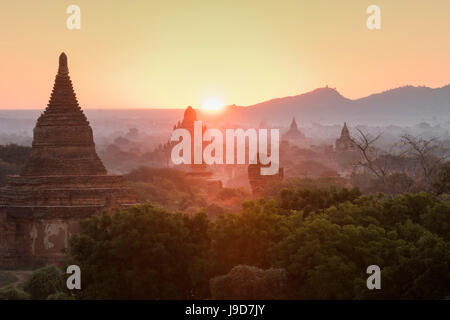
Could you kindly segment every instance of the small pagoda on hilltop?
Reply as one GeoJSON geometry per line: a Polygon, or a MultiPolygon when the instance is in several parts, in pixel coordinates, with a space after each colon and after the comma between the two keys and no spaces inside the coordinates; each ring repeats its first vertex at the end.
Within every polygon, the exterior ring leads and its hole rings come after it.
{"type": "Polygon", "coordinates": [[[344,122],[344,125],[341,131],[341,133],[340,138],[337,139],[335,144],[336,146],[336,151],[339,152],[351,151],[356,149],[356,145],[354,140],[351,137],[346,122],[344,122]]]}
{"type": "Polygon", "coordinates": [[[0,189],[0,267],[9,268],[37,266],[60,261],[63,256],[62,250],[68,247],[68,243],[72,234],[77,232],[79,220],[90,216],[106,208],[116,207],[136,203],[136,196],[133,190],[124,186],[122,175],[108,175],[102,162],[96,153],[92,130],[88,121],[79,105],[69,75],[67,57],[63,52],[59,58],[59,66],[48,106],[38,119],[34,129],[31,155],[19,175],[8,177],[6,186],[0,189]]]}
{"type": "Polygon", "coordinates": [[[289,130],[282,136],[282,140],[287,141],[291,144],[300,146],[305,144],[306,143],[306,139],[305,135],[298,129],[297,121],[296,123],[295,117],[293,117],[289,130]]]}

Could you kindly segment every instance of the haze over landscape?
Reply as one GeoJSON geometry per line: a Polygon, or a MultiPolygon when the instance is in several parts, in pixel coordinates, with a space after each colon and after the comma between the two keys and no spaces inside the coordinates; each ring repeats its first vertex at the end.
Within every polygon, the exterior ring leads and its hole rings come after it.
{"type": "MultiPolygon", "coordinates": [[[[133,1],[79,0],[72,2],[48,0],[34,1],[16,0],[0,4],[0,300],[200,300],[204,306],[214,300],[258,300],[269,306],[269,300],[379,299],[446,300],[450,297],[450,29],[450,1],[377,0],[376,6],[360,0],[274,1],[137,0],[133,1]]],[[[193,316],[194,303],[190,303],[183,316],[193,316]]]]}
{"type": "MultiPolygon", "coordinates": [[[[256,127],[268,127],[279,128],[282,133],[286,132],[293,117],[295,117],[301,131],[308,139],[308,145],[334,145],[336,139],[339,135],[344,121],[349,124],[352,135],[357,134],[357,128],[373,134],[383,134],[376,143],[386,149],[397,143],[402,135],[407,134],[429,138],[438,138],[448,143],[450,136],[450,86],[434,89],[408,86],[354,100],[343,97],[337,90],[325,87],[296,96],[274,99],[247,107],[227,106],[217,112],[213,112],[197,109],[198,116],[208,127],[225,128],[241,127],[245,128],[256,127]]],[[[145,154],[153,152],[158,146],[167,142],[173,127],[183,116],[184,109],[178,108],[169,109],[87,109],[85,112],[94,130],[94,138],[101,156],[105,159],[107,170],[124,173],[141,165],[156,165],[146,158],[145,154]],[[133,135],[130,141],[130,133],[136,129],[138,133],[133,135]]],[[[34,125],[41,110],[0,110],[0,144],[14,143],[27,146],[31,146],[34,125]]]]}

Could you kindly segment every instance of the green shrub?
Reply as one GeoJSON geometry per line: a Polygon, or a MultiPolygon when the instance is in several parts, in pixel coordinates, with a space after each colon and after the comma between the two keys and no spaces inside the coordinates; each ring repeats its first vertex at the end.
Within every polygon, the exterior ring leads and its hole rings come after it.
{"type": "Polygon", "coordinates": [[[74,264],[79,265],[83,273],[83,289],[76,294],[81,298],[94,299],[172,299],[203,298],[203,288],[208,285],[209,276],[205,272],[207,260],[204,256],[207,251],[208,241],[206,237],[208,223],[205,213],[191,217],[170,213],[162,209],[147,205],[129,207],[111,214],[106,213],[99,217],[95,216],[81,222],[81,232],[73,236],[70,242],[71,253],[74,264]]]}
{"type": "Polygon", "coordinates": [[[258,299],[282,299],[288,297],[287,272],[283,269],[268,269],[264,270],[252,266],[240,265],[234,267],[228,274],[211,279],[210,283],[212,299],[247,299],[251,300],[258,299]]]}
{"type": "Polygon", "coordinates": [[[8,286],[8,287],[0,289],[0,300],[26,300],[30,298],[30,296],[25,292],[12,286],[8,286]]]}
{"type": "Polygon", "coordinates": [[[31,274],[26,280],[24,284],[24,291],[31,295],[31,299],[46,299],[49,295],[62,291],[64,282],[61,270],[55,266],[52,265],[39,269],[31,274]]]}

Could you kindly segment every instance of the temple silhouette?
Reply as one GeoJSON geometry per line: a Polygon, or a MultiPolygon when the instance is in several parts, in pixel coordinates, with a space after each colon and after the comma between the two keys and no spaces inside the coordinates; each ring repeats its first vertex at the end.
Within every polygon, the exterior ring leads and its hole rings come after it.
{"type": "Polygon", "coordinates": [[[340,136],[336,141],[335,146],[336,144],[336,151],[339,152],[351,151],[356,149],[356,145],[355,142],[351,137],[346,122],[344,122],[344,125],[341,131],[341,135],[340,136]]]}
{"type": "Polygon", "coordinates": [[[295,117],[293,117],[289,130],[282,136],[282,140],[287,141],[291,144],[300,146],[304,147],[306,143],[306,138],[304,134],[299,130],[295,117]]]}
{"type": "Polygon", "coordinates": [[[58,262],[64,256],[63,249],[68,248],[69,237],[78,230],[78,223],[80,219],[88,217],[104,209],[136,203],[136,196],[133,190],[124,186],[122,175],[108,175],[102,162],[96,153],[92,130],[88,121],[79,105],[70,79],[66,54],[62,53],[59,58],[59,66],[50,100],[45,110],[37,120],[33,133],[33,139],[31,155],[19,175],[8,177],[6,186],[0,189],[0,267],[6,268],[29,267],[58,262]]]}

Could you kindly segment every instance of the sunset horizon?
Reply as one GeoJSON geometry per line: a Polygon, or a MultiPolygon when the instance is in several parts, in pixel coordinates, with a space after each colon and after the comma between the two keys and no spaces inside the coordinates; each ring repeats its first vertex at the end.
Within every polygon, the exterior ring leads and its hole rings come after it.
{"type": "MultiPolygon", "coordinates": [[[[425,85],[415,85],[405,84],[401,86],[391,88],[387,88],[383,90],[371,93],[367,95],[350,99],[340,92],[338,88],[331,86],[326,86],[314,88],[308,91],[302,92],[295,94],[286,96],[274,97],[246,105],[239,105],[232,102],[228,103],[224,103],[224,107],[231,106],[235,105],[241,107],[247,107],[257,105],[269,101],[276,99],[292,97],[310,93],[318,89],[330,88],[335,90],[344,97],[348,99],[353,101],[369,97],[370,96],[390,91],[407,87],[421,88],[438,89],[445,88],[450,86],[450,82],[441,86],[433,87],[425,85]]],[[[83,109],[94,110],[132,110],[155,109],[180,109],[184,110],[187,106],[191,106],[195,109],[202,109],[202,105],[197,105],[186,103],[181,106],[149,106],[135,107],[131,106],[127,107],[123,106],[123,107],[118,106],[116,107],[94,107],[87,105],[83,105],[83,109]]],[[[27,108],[25,107],[21,107],[17,108],[4,106],[0,108],[0,110],[38,110],[46,107],[45,103],[41,106],[31,107],[27,108]]]]}
{"type": "MultiPolygon", "coordinates": [[[[150,109],[185,109],[186,106],[191,106],[197,109],[203,109],[203,111],[211,111],[204,107],[205,103],[213,101],[220,101],[221,107],[236,105],[236,106],[245,107],[257,105],[272,100],[293,97],[310,93],[320,89],[324,89],[326,88],[333,89],[345,98],[353,101],[369,97],[370,96],[390,91],[407,87],[421,88],[438,89],[450,86],[450,81],[442,86],[433,87],[425,84],[419,85],[414,85],[407,83],[398,87],[386,88],[380,91],[368,93],[367,95],[354,98],[349,98],[336,87],[332,85],[327,84],[324,86],[318,87],[307,91],[295,93],[291,95],[272,97],[262,101],[258,101],[247,105],[240,105],[231,101],[226,103],[219,98],[213,97],[207,98],[198,105],[187,103],[181,106],[144,106],[140,107],[126,106],[111,107],[107,106],[102,107],[96,106],[83,105],[83,108],[97,110],[97,109],[114,110],[127,109],[131,110],[150,109]]],[[[41,106],[27,107],[10,107],[3,105],[1,105],[0,110],[28,110],[41,109],[41,106]]],[[[75,89],[76,87],[76,80],[73,80],[75,89]]],[[[69,74],[70,72],[70,56],[69,58],[69,74]]],[[[94,91],[95,91],[95,88],[89,88],[94,91]]],[[[214,107],[211,109],[220,109],[214,107]]],[[[60,54],[65,53],[63,50],[60,54]]]]}
{"type": "Polygon", "coordinates": [[[119,3],[80,0],[76,3],[82,8],[82,23],[79,30],[70,30],[66,28],[68,2],[55,3],[50,0],[31,3],[21,0],[5,3],[0,14],[2,60],[9,62],[0,67],[0,109],[40,108],[46,100],[55,71],[55,60],[63,50],[69,55],[70,72],[84,108],[180,108],[187,105],[201,106],[206,99],[220,99],[226,104],[246,106],[272,99],[300,94],[325,86],[336,87],[341,94],[351,100],[405,85],[440,87],[449,84],[450,60],[447,54],[450,50],[448,38],[450,3],[444,0],[434,1],[429,4],[422,2],[379,0],[378,4],[382,9],[383,28],[375,31],[366,29],[366,3],[350,1],[315,3],[288,1],[283,3],[242,1],[238,4],[208,3],[197,0],[174,4],[160,1],[136,1],[124,10],[119,3]],[[26,87],[27,95],[21,94],[26,87]]]}
{"type": "Polygon", "coordinates": [[[63,318],[66,313],[95,317],[91,309],[129,316],[137,311],[152,319],[294,319],[310,312],[317,318],[368,314],[382,318],[395,311],[400,315],[436,312],[450,297],[450,0],[38,0],[2,0],[0,15],[0,310],[9,304],[2,300],[21,300],[0,314],[18,317],[21,310],[63,318]]]}

